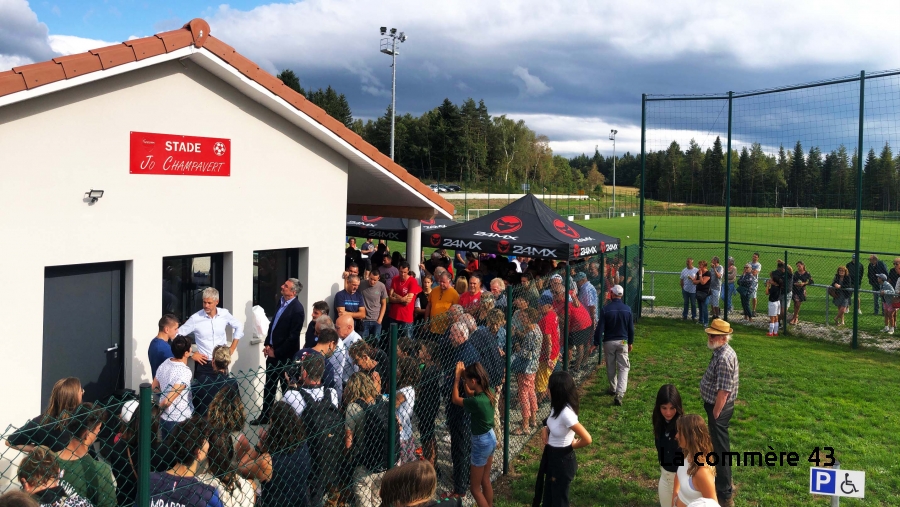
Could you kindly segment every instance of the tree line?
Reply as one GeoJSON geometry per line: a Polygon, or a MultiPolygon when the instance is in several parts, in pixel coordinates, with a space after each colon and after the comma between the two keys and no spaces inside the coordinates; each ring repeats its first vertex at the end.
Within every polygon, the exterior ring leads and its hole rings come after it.
{"type": "MultiPolygon", "coordinates": [[[[791,150],[781,145],[776,155],[766,154],[759,142],[732,152],[731,199],[732,206],[749,207],[779,207],[786,206],[856,209],[857,157],[856,149],[851,154],[843,145],[825,154],[815,145],[806,150],[798,140],[791,150]]],[[[667,149],[647,153],[646,166],[647,181],[645,187],[646,196],[660,201],[721,206],[725,204],[727,182],[726,159],[721,140],[718,136],[712,146],[704,151],[692,138],[685,150],[674,140],[667,149]]],[[[882,211],[900,211],[900,158],[894,158],[890,145],[886,142],[879,155],[871,148],[864,161],[862,179],[862,207],[867,210],[882,211]]]]}
{"type": "MultiPolygon", "coordinates": [[[[613,163],[612,157],[603,157],[597,150],[591,158],[583,154],[570,159],[553,153],[548,138],[530,129],[523,120],[515,120],[503,115],[492,116],[483,100],[469,98],[458,105],[445,98],[440,105],[418,116],[407,113],[395,117],[395,160],[412,174],[426,182],[456,183],[473,188],[520,191],[522,183],[529,184],[532,191],[569,191],[602,192],[604,183],[612,183],[613,163]]],[[[374,120],[354,119],[346,97],[329,86],[324,90],[304,90],[297,75],[288,68],[277,75],[279,79],[336,118],[386,155],[390,153],[391,118],[392,112],[389,105],[383,115],[374,120]]],[[[618,157],[616,168],[617,185],[632,185],[640,171],[640,158],[628,153],[618,157]]]]}

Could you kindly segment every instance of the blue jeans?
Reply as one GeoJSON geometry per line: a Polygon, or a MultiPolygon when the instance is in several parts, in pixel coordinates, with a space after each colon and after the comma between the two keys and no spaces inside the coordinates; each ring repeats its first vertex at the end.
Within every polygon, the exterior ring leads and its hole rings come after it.
{"type": "Polygon", "coordinates": [[[695,292],[688,292],[682,289],[683,301],[684,302],[682,318],[686,320],[688,315],[688,307],[690,304],[691,316],[692,320],[696,320],[697,303],[696,294],[695,292]]]}
{"type": "Polygon", "coordinates": [[[723,284],[722,289],[721,299],[725,300],[725,306],[730,312],[733,308],[732,298],[735,292],[735,283],[729,283],[727,284],[723,284]]]}
{"type": "Polygon", "coordinates": [[[710,297],[707,297],[707,299],[702,301],[698,301],[699,309],[699,319],[700,323],[704,325],[708,325],[709,321],[709,312],[708,308],[709,308],[707,304],[710,297]]]}
{"type": "Polygon", "coordinates": [[[160,440],[165,441],[168,436],[174,428],[178,423],[178,421],[169,421],[160,419],[160,440]]]}
{"type": "Polygon", "coordinates": [[[376,321],[363,321],[362,326],[361,337],[366,341],[370,335],[376,337],[380,336],[382,329],[382,325],[376,321]]]}

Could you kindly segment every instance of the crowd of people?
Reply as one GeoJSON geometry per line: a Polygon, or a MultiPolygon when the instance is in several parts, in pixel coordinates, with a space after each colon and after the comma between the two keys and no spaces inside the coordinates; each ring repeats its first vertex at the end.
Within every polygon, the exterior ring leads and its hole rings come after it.
{"type": "MultiPolygon", "coordinates": [[[[679,278],[683,299],[682,319],[687,321],[689,314],[692,321],[707,326],[712,318],[719,317],[722,304],[731,312],[733,295],[737,293],[740,298],[742,320],[749,322],[756,318],[762,266],[759,253],[753,253],[750,261],[744,264],[742,272],[737,270],[733,256],[728,258],[727,267],[720,265],[718,257],[713,257],[710,261],[700,260],[694,268],[694,258],[688,258],[679,278]]],[[[858,262],[854,254],[846,265],[839,265],[826,293],[837,310],[833,323],[839,326],[845,325],[845,316],[850,309],[855,286],[859,283],[861,291],[872,293],[873,315],[884,315],[883,333],[893,334],[896,326],[896,314],[900,304],[900,257],[894,259],[893,268],[889,268],[873,253],[867,265],[858,262]],[[869,288],[862,286],[863,279],[868,281],[869,288]]],[[[777,336],[781,325],[786,322],[795,325],[799,323],[801,307],[807,300],[807,287],[815,283],[803,260],[795,261],[796,269],[779,258],[775,263],[776,267],[764,280],[770,336],[777,336]],[[792,314],[788,313],[794,304],[792,314]]],[[[857,301],[859,315],[863,313],[862,304],[857,301]]]]}
{"type": "MultiPolygon", "coordinates": [[[[479,507],[493,505],[490,474],[501,418],[508,363],[521,419],[511,422],[516,436],[527,436],[544,426],[551,465],[574,447],[590,444],[590,437],[577,422],[577,399],[573,402],[574,379],[560,371],[563,353],[579,369],[601,344],[611,369],[610,385],[619,405],[625,393],[634,322],[622,300],[623,284],[632,283],[622,262],[567,264],[548,260],[438,251],[419,262],[417,273],[401,255],[367,241],[358,256],[351,241],[339,291],[331,302],[315,301],[308,326],[305,309],[297,297],[304,288],[297,278],[285,280],[262,347],[266,363],[261,410],[250,421],[245,381],[230,374],[231,357],[244,333],[244,324],[219,305],[219,291],[209,287],[202,292],[202,308],[182,323],[174,314],[163,314],[147,352],[155,401],[151,417],[150,494],[153,506],[213,506],[324,505],[325,501],[362,506],[378,505],[391,466],[424,462],[439,466],[437,431],[443,418],[450,446],[447,501],[457,501],[470,492],[479,507]],[[396,349],[391,351],[390,325],[400,330],[396,349]],[[552,409],[550,419],[538,420],[541,403],[552,409]],[[396,380],[395,406],[389,406],[392,372],[396,380]],[[397,355],[396,371],[391,369],[391,355],[397,355]],[[564,348],[567,316],[569,349],[564,348]],[[389,462],[391,440],[396,463],[389,462]],[[507,337],[507,310],[512,316],[507,337]]],[[[114,507],[134,503],[138,491],[140,419],[137,400],[119,402],[117,409],[83,402],[80,380],[69,378],[58,381],[45,412],[11,435],[7,443],[23,452],[18,474],[24,490],[46,505],[114,507]]],[[[544,489],[546,499],[567,496],[567,468],[549,467],[542,476],[555,477],[544,489]]]]}

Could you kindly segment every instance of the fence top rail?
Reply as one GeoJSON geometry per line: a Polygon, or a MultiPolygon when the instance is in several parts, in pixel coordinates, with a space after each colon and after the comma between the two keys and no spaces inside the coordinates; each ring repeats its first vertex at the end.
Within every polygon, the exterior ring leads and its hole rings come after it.
{"type": "MultiPolygon", "coordinates": [[[[682,272],[669,271],[645,270],[645,275],[654,275],[658,274],[665,275],[680,275],[682,272]]],[[[879,293],[880,295],[880,291],[876,291],[865,289],[861,287],[859,289],[859,293],[868,293],[872,294],[879,293]]],[[[809,284],[808,287],[830,288],[832,285],[822,284],[809,284]]],[[[764,283],[768,281],[768,277],[761,277],[758,279],[760,283],[764,283]]]]}
{"type": "MultiPolygon", "coordinates": [[[[860,75],[852,75],[810,82],[767,89],[751,90],[744,92],[735,92],[731,94],[731,99],[743,98],[767,94],[797,90],[845,83],[856,82],[860,80],[860,75]]],[[[655,101],[717,100],[729,100],[729,93],[715,93],[713,94],[685,94],[661,95],[646,94],[646,101],[650,102],[655,101]]],[[[896,75],[900,75],[900,69],[894,69],[867,73],[866,79],[882,78],[896,75]]]]}

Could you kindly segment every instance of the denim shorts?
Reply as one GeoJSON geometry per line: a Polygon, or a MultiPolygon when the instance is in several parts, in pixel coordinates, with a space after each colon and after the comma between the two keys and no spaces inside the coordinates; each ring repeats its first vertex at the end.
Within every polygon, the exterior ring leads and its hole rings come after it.
{"type": "Polygon", "coordinates": [[[479,435],[472,435],[471,440],[471,456],[470,460],[472,466],[485,466],[487,462],[488,458],[492,456],[497,445],[497,441],[493,428],[486,433],[479,435]]]}

